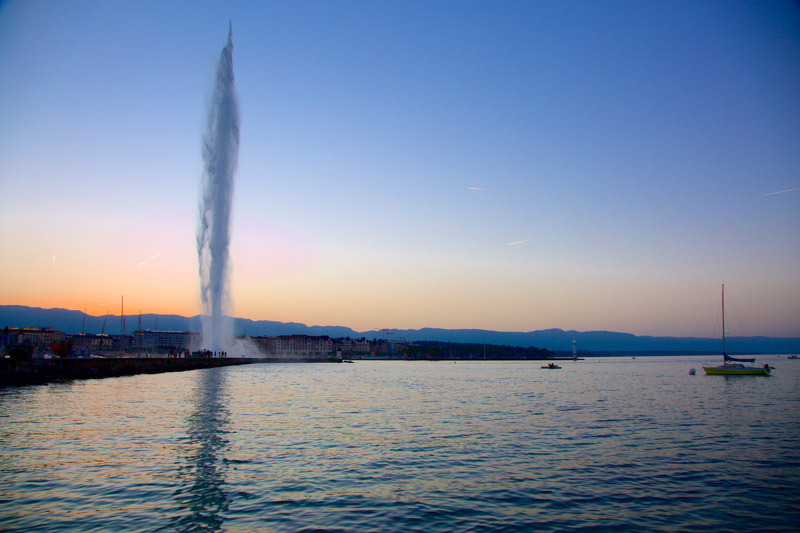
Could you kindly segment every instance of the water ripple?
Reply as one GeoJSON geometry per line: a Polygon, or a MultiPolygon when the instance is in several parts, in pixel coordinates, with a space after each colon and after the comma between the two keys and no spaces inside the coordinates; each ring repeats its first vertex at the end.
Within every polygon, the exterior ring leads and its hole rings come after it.
{"type": "Polygon", "coordinates": [[[794,494],[800,483],[799,423],[796,416],[800,371],[785,371],[766,379],[723,380],[686,375],[685,368],[702,365],[701,360],[638,358],[635,362],[614,360],[566,365],[561,374],[545,373],[532,363],[358,363],[354,365],[261,365],[6,389],[0,389],[0,530],[19,531],[496,531],[630,530],[796,531],[800,509],[794,494]]]}

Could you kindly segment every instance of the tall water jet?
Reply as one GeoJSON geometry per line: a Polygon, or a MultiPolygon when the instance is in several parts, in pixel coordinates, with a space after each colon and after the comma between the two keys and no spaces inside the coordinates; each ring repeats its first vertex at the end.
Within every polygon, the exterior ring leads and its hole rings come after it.
{"type": "Polygon", "coordinates": [[[231,345],[233,340],[232,321],[227,314],[229,303],[229,258],[230,224],[233,186],[238,157],[239,137],[239,114],[233,74],[233,60],[232,24],[230,24],[227,42],[220,54],[216,69],[216,76],[208,116],[207,129],[203,137],[202,153],[204,165],[197,234],[197,247],[203,311],[203,344],[206,349],[220,351],[231,345]]]}

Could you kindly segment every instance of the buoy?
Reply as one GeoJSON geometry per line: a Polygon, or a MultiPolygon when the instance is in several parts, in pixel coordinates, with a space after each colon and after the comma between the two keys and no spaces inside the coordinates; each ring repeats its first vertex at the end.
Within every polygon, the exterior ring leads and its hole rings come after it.
{"type": "Polygon", "coordinates": [[[695,369],[693,368],[691,368],[689,372],[690,375],[695,375],[696,373],[695,369]]]}

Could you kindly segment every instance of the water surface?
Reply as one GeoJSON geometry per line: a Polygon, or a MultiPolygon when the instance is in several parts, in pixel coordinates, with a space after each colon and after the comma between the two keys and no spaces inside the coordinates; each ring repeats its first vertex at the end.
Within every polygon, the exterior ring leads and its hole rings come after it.
{"type": "Polygon", "coordinates": [[[758,359],[778,367],[771,377],[702,376],[701,365],[717,359],[704,357],[639,357],[563,362],[561,370],[543,370],[540,362],[357,362],[353,364],[265,364],[0,389],[0,531],[293,531],[316,529],[334,531],[494,531],[583,529],[757,531],[796,531],[800,518],[797,488],[800,484],[800,362],[774,357],[758,359]]]}

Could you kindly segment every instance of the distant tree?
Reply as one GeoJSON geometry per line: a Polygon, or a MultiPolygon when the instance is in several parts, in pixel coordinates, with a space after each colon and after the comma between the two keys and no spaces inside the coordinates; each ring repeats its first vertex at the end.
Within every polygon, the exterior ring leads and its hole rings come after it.
{"type": "Polygon", "coordinates": [[[417,359],[421,351],[419,347],[408,346],[403,348],[403,352],[406,358],[411,359],[417,359]]]}

